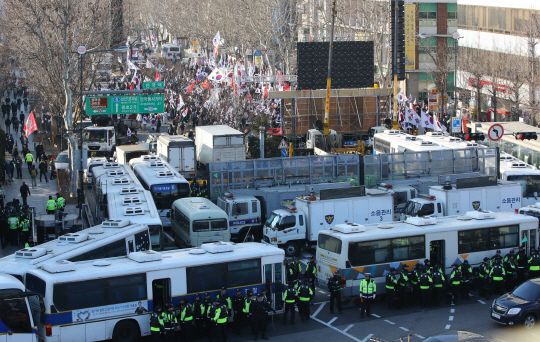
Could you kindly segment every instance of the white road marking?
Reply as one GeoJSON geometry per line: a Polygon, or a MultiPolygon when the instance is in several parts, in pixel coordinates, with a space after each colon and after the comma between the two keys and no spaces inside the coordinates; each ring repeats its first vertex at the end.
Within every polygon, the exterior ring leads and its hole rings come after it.
{"type": "Polygon", "coordinates": [[[369,334],[367,337],[360,341],[361,342],[365,342],[369,340],[373,335],[374,334],[369,334]]]}
{"type": "Polygon", "coordinates": [[[426,338],[422,336],[417,334],[413,334],[416,336],[420,338],[420,339],[424,339],[426,338]]]}
{"type": "Polygon", "coordinates": [[[327,301],[323,302],[318,302],[314,303],[314,305],[323,304],[323,303],[327,303],[330,301],[327,301]]]}
{"type": "Polygon", "coordinates": [[[315,317],[322,309],[325,306],[326,302],[323,302],[316,311],[315,311],[313,315],[311,315],[311,317],[315,317]]]}
{"type": "Polygon", "coordinates": [[[368,340],[373,334],[368,335],[364,340],[360,340],[357,338],[329,324],[317,318],[312,316],[312,319],[334,330],[348,337],[357,342],[364,342],[368,340]]]}
{"type": "Polygon", "coordinates": [[[469,296],[472,297],[473,297],[473,294],[469,293],[469,296]]]}
{"type": "Polygon", "coordinates": [[[343,330],[343,332],[347,332],[348,330],[354,326],[354,324],[350,324],[348,327],[343,330]]]}
{"type": "Polygon", "coordinates": [[[388,324],[394,325],[395,323],[388,320],[385,320],[385,322],[390,323],[388,324]]]}
{"type": "Polygon", "coordinates": [[[486,303],[484,301],[480,300],[477,301],[480,302],[480,303],[485,305],[486,303]]]}
{"type": "Polygon", "coordinates": [[[337,320],[338,317],[335,317],[331,319],[328,323],[330,325],[336,320],[337,320]]]}
{"type": "Polygon", "coordinates": [[[376,314],[370,314],[373,316],[377,318],[381,318],[382,317],[376,314]]]}
{"type": "Polygon", "coordinates": [[[320,290],[318,290],[319,293],[323,293],[323,294],[327,292],[320,290]]]}
{"type": "Polygon", "coordinates": [[[535,337],[540,337],[540,336],[534,333],[529,333],[535,337]]]}
{"type": "Polygon", "coordinates": [[[453,321],[454,317],[455,316],[449,316],[449,321],[453,321]]]}
{"type": "Polygon", "coordinates": [[[447,330],[450,329],[451,325],[446,325],[445,329],[447,330]]]}
{"type": "Polygon", "coordinates": [[[409,331],[409,329],[402,327],[398,327],[401,329],[405,331],[409,331]]]}
{"type": "Polygon", "coordinates": [[[451,309],[450,311],[451,313],[455,313],[455,309],[451,309]]]}

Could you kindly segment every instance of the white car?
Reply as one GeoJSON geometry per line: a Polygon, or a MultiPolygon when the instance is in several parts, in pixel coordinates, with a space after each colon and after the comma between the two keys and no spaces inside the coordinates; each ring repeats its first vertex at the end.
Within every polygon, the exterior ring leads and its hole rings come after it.
{"type": "Polygon", "coordinates": [[[69,169],[69,161],[70,163],[68,151],[62,151],[57,157],[55,161],[55,164],[56,170],[65,170],[69,169]]]}

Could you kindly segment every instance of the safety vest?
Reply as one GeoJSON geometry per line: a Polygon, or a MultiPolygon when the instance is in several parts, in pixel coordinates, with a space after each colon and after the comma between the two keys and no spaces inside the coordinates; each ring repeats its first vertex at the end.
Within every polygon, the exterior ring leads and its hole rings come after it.
{"type": "Polygon", "coordinates": [[[462,274],[460,270],[458,269],[457,269],[453,271],[450,278],[452,282],[452,285],[459,285],[461,281],[462,277],[462,274]]]}
{"type": "Polygon", "coordinates": [[[499,265],[495,265],[491,271],[490,274],[490,276],[492,276],[493,281],[502,281],[504,280],[503,275],[504,277],[504,271],[503,267],[499,265]]]}
{"type": "Polygon", "coordinates": [[[152,313],[150,316],[150,330],[153,332],[160,332],[162,325],[162,321],[157,313],[152,313]]]}
{"type": "Polygon", "coordinates": [[[192,307],[196,318],[200,318],[204,316],[205,310],[205,306],[203,301],[201,300],[194,302],[192,307]]]}
{"type": "Polygon", "coordinates": [[[540,257],[536,254],[532,256],[531,256],[528,262],[529,264],[529,270],[532,271],[540,271],[540,257]]]}
{"type": "Polygon", "coordinates": [[[227,322],[227,306],[223,305],[221,305],[215,310],[215,314],[214,321],[219,324],[222,324],[227,322]]]}
{"type": "Polygon", "coordinates": [[[439,271],[435,271],[432,276],[433,277],[433,281],[434,287],[439,288],[443,287],[443,283],[445,279],[444,280],[444,275],[440,272],[439,271]]]}
{"type": "Polygon", "coordinates": [[[397,280],[396,280],[394,275],[392,273],[388,273],[386,276],[386,288],[392,290],[394,289],[396,284],[397,284],[397,280]]]}
{"type": "Polygon", "coordinates": [[[300,288],[299,293],[299,300],[302,301],[309,301],[311,296],[313,295],[313,292],[310,287],[306,285],[302,285],[300,288]]]}
{"type": "Polygon", "coordinates": [[[517,263],[519,267],[525,267],[527,264],[527,257],[525,253],[526,252],[518,252],[516,258],[515,258],[517,263]]]}
{"type": "Polygon", "coordinates": [[[15,230],[19,227],[18,226],[19,221],[17,217],[9,217],[8,220],[9,227],[11,230],[15,230]]]}
{"type": "Polygon", "coordinates": [[[49,199],[48,201],[47,199],[46,205],[46,209],[49,210],[55,210],[56,208],[56,203],[54,199],[49,199]]]}
{"type": "Polygon", "coordinates": [[[421,275],[419,281],[421,290],[425,290],[429,289],[432,282],[432,280],[429,274],[425,273],[421,275]]]}
{"type": "Polygon", "coordinates": [[[408,274],[409,273],[403,270],[400,274],[400,279],[399,284],[402,286],[406,286],[408,281],[409,281],[408,274]]]}
{"type": "Polygon", "coordinates": [[[30,153],[27,153],[25,157],[27,162],[33,162],[33,157],[32,153],[28,152],[30,153]]]}
{"type": "Polygon", "coordinates": [[[171,330],[174,328],[173,323],[177,323],[177,321],[176,317],[173,312],[169,313],[170,312],[166,312],[162,313],[162,320],[166,331],[167,330],[171,330]]]}
{"type": "Polygon", "coordinates": [[[26,232],[29,230],[30,221],[27,219],[25,219],[20,222],[21,231],[26,232]]]}
{"type": "Polygon", "coordinates": [[[376,291],[376,285],[373,279],[368,280],[366,279],[362,279],[359,289],[361,295],[365,296],[369,298],[373,296],[373,295],[376,291]]]}
{"type": "Polygon", "coordinates": [[[315,262],[313,262],[309,261],[307,265],[306,272],[306,273],[311,274],[315,277],[316,277],[317,273],[316,265],[315,262]]]}
{"type": "Polygon", "coordinates": [[[514,273],[516,268],[515,261],[508,259],[505,263],[504,267],[505,267],[506,274],[511,275],[514,273]]]}
{"type": "Polygon", "coordinates": [[[468,267],[463,264],[458,267],[458,268],[462,273],[463,280],[468,280],[470,276],[472,273],[472,268],[469,264],[468,267]]]}
{"type": "Polygon", "coordinates": [[[62,209],[65,205],[65,199],[63,197],[59,197],[56,201],[58,208],[62,209]]]}
{"type": "Polygon", "coordinates": [[[0,198],[2,196],[4,192],[2,187],[1,189],[0,187],[0,198]]]}
{"type": "Polygon", "coordinates": [[[180,310],[181,314],[181,316],[180,320],[183,322],[191,321],[193,318],[193,312],[192,307],[190,304],[186,304],[182,306],[180,310]]]}
{"type": "Polygon", "coordinates": [[[232,304],[230,296],[226,293],[223,295],[220,293],[219,292],[216,296],[216,298],[223,299],[225,299],[227,303],[227,305],[229,310],[232,309],[232,304]]]}
{"type": "Polygon", "coordinates": [[[296,291],[292,288],[288,288],[283,294],[283,301],[285,301],[287,303],[295,303],[296,301],[296,291]]]}
{"type": "Polygon", "coordinates": [[[488,264],[484,262],[482,262],[479,267],[479,276],[480,278],[484,278],[488,275],[489,271],[488,264]]]}
{"type": "Polygon", "coordinates": [[[253,301],[253,297],[246,297],[245,302],[244,308],[243,311],[245,313],[249,313],[250,311],[250,305],[253,301]]]}

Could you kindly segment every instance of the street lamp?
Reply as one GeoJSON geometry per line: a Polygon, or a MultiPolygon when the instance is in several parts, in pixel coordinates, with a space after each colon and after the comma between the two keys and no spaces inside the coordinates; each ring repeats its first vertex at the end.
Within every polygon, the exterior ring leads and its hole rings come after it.
{"type": "MultiPolygon", "coordinates": [[[[80,165],[79,176],[80,188],[77,189],[77,194],[79,209],[79,216],[81,219],[82,228],[84,229],[84,221],[82,218],[82,206],[84,201],[83,182],[83,172],[84,168],[83,153],[83,116],[82,112],[84,107],[83,100],[83,63],[85,54],[89,53],[108,52],[115,52],[122,53],[127,52],[129,48],[126,46],[121,46],[115,49],[87,51],[86,47],[81,45],[77,48],[77,52],[76,52],[79,56],[80,82],[80,104],[79,113],[80,123],[81,123],[79,132],[80,144],[80,165]]],[[[69,112],[68,115],[72,115],[69,112]]]]}
{"type": "Polygon", "coordinates": [[[452,34],[452,38],[454,39],[455,49],[455,60],[454,81],[454,116],[456,116],[457,110],[457,54],[459,46],[458,44],[459,40],[460,39],[465,37],[460,36],[458,32],[457,31],[452,34]]]}

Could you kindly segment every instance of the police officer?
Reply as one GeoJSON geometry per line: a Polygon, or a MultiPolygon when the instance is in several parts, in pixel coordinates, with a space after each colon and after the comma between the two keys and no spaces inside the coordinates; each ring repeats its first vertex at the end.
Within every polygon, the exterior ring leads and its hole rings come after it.
{"type": "Polygon", "coordinates": [[[232,299],[232,306],[234,314],[234,322],[235,334],[240,335],[241,330],[244,320],[244,313],[243,311],[245,303],[245,297],[243,296],[240,288],[239,288],[235,290],[235,295],[232,299]]]}
{"type": "Polygon", "coordinates": [[[477,286],[479,289],[479,295],[482,297],[486,297],[488,293],[487,289],[488,281],[489,277],[488,276],[490,271],[489,260],[487,257],[484,257],[483,261],[479,266],[479,276],[477,282],[477,286]]]}
{"type": "MultiPolygon", "coordinates": [[[[336,270],[333,275],[328,281],[327,285],[330,292],[330,312],[328,313],[333,313],[334,309],[334,301],[338,302],[337,303],[338,312],[341,314],[342,313],[341,300],[341,286],[346,282],[339,276],[339,272],[340,271],[336,270]]],[[[312,298],[313,291],[310,286],[311,294],[312,298]]]]}
{"type": "Polygon", "coordinates": [[[227,305],[228,312],[229,316],[231,315],[232,307],[232,303],[230,295],[227,292],[227,291],[226,287],[222,287],[221,290],[221,292],[216,295],[216,298],[222,299],[227,305]]]}
{"type": "Polygon", "coordinates": [[[195,301],[192,306],[194,320],[195,322],[195,329],[197,336],[202,336],[204,327],[205,307],[206,309],[204,300],[201,299],[201,295],[196,293],[195,297],[195,301]]]}
{"type": "Polygon", "coordinates": [[[292,262],[291,262],[293,270],[293,278],[303,281],[303,279],[300,275],[302,274],[302,267],[296,257],[294,257],[292,262]]]}
{"type": "Polygon", "coordinates": [[[213,304],[213,300],[211,299],[209,291],[205,293],[204,304],[204,320],[205,330],[209,339],[211,339],[213,335],[213,330],[214,326],[213,322],[210,318],[211,313],[213,304]]]}
{"type": "Polygon", "coordinates": [[[361,314],[360,318],[363,319],[365,315],[369,318],[371,316],[370,311],[371,305],[373,301],[376,297],[376,285],[373,279],[371,279],[371,274],[367,272],[364,275],[365,277],[360,284],[359,290],[361,302],[361,314]]]}
{"type": "Polygon", "coordinates": [[[397,288],[396,288],[398,285],[395,273],[396,272],[395,268],[392,267],[389,273],[387,273],[386,278],[387,303],[389,309],[392,310],[394,309],[396,300],[396,292],[397,288]]]}
{"type": "MultiPolygon", "coordinates": [[[[309,303],[314,294],[309,286],[309,282],[306,278],[301,285],[298,290],[298,300],[299,298],[298,305],[299,313],[302,321],[310,319],[310,307],[309,303]]],[[[333,309],[332,304],[332,299],[331,301],[331,309],[333,309]]],[[[340,303],[338,309],[341,309],[340,303]]],[[[332,298],[332,294],[331,297],[332,298]]]]}
{"type": "Polygon", "coordinates": [[[33,163],[34,159],[33,154],[30,152],[28,152],[25,157],[27,163],[28,169],[29,173],[30,172],[32,163],[33,163]]]}
{"type": "Polygon", "coordinates": [[[490,267],[493,267],[495,260],[501,259],[501,264],[502,262],[501,250],[497,250],[495,255],[493,255],[490,259],[490,267]]]}
{"type": "Polygon", "coordinates": [[[224,342],[227,341],[226,327],[227,323],[228,315],[228,306],[227,301],[223,296],[216,299],[216,306],[215,313],[213,317],[213,321],[215,322],[215,335],[219,341],[220,340],[224,342]]]}
{"type": "Polygon", "coordinates": [[[468,260],[464,260],[464,262],[457,268],[461,271],[462,275],[461,286],[461,299],[469,300],[470,284],[471,279],[472,281],[472,268],[469,263],[468,260]]]}
{"type": "Polygon", "coordinates": [[[504,267],[506,274],[506,291],[509,292],[512,290],[516,283],[517,279],[517,266],[513,252],[512,254],[508,255],[508,258],[505,257],[504,267]]]}
{"type": "Polygon", "coordinates": [[[408,287],[410,286],[408,265],[403,263],[402,268],[398,282],[398,288],[399,294],[398,293],[399,304],[399,308],[404,307],[409,305],[408,300],[408,287]]]}
{"type": "MultiPolygon", "coordinates": [[[[267,340],[269,339],[266,335],[267,316],[269,311],[274,311],[268,302],[265,302],[262,293],[259,293],[255,302],[253,302],[250,308],[250,312],[252,313],[255,329],[254,340],[257,342],[258,338],[260,332],[262,339],[267,340]]],[[[308,290],[311,291],[309,287],[307,280],[303,286],[308,290]]],[[[306,303],[307,309],[309,312],[309,297],[306,303]]]]}
{"type": "Polygon", "coordinates": [[[283,324],[286,324],[288,314],[289,310],[291,313],[291,317],[290,324],[292,325],[294,324],[295,312],[295,306],[297,299],[298,301],[297,293],[295,289],[291,287],[289,287],[283,294],[283,301],[285,304],[285,308],[283,318],[283,324]]]}
{"type": "Polygon", "coordinates": [[[433,271],[432,268],[430,259],[425,259],[424,262],[424,273],[428,273],[428,275],[431,275],[432,271],[433,271]]]}
{"type": "Polygon", "coordinates": [[[451,305],[457,305],[457,303],[458,299],[457,299],[459,287],[461,283],[462,278],[462,274],[460,270],[459,271],[458,266],[457,264],[453,264],[452,266],[453,270],[452,271],[449,279],[450,283],[451,301],[451,305]]]}
{"type": "Polygon", "coordinates": [[[18,244],[18,234],[19,220],[15,212],[11,211],[9,214],[8,219],[8,223],[10,231],[10,237],[12,246],[17,246],[18,244]]]}
{"type": "Polygon", "coordinates": [[[250,325],[251,329],[253,335],[255,335],[255,327],[252,319],[251,310],[251,306],[256,300],[257,299],[253,297],[253,293],[251,289],[246,290],[246,298],[245,298],[243,311],[246,324],[250,325]]]}
{"type": "Polygon", "coordinates": [[[188,341],[188,342],[192,340],[193,320],[194,317],[193,313],[193,309],[192,305],[188,302],[186,298],[182,297],[181,296],[180,301],[179,312],[176,318],[179,323],[180,323],[182,332],[183,338],[188,341]]]}
{"type": "Polygon", "coordinates": [[[50,194],[48,201],[47,199],[46,206],[47,214],[54,214],[55,212],[56,206],[56,202],[50,194]]]}
{"type": "Polygon", "coordinates": [[[287,283],[289,286],[293,286],[296,280],[295,278],[294,280],[294,273],[293,264],[289,262],[289,259],[285,259],[284,261],[284,265],[287,278],[287,283]]]}
{"type": "Polygon", "coordinates": [[[33,238],[32,236],[29,236],[28,240],[25,244],[25,248],[29,248],[34,247],[34,243],[33,238]]]}
{"type": "Polygon", "coordinates": [[[177,325],[177,320],[176,316],[174,312],[174,307],[170,303],[166,305],[166,311],[162,313],[162,318],[164,329],[164,334],[166,338],[170,340],[174,339],[175,332],[175,328],[177,325]]]}
{"type": "Polygon", "coordinates": [[[58,193],[56,193],[57,198],[56,202],[57,208],[58,209],[62,211],[64,211],[65,205],[65,199],[58,193]]]}
{"type": "Polygon", "coordinates": [[[305,276],[307,276],[310,281],[310,286],[313,292],[314,290],[315,292],[315,285],[317,277],[317,270],[316,266],[315,257],[311,255],[308,262],[306,267],[305,276]]]}
{"type": "Polygon", "coordinates": [[[531,249],[531,256],[528,261],[529,273],[529,279],[535,278],[539,276],[540,274],[540,257],[535,249],[531,249]]]}
{"type": "MultiPolygon", "coordinates": [[[[502,266],[501,259],[503,258],[494,258],[494,263],[492,267],[489,275],[491,279],[491,294],[503,294],[504,290],[504,284],[506,273],[504,267],[502,266]]],[[[489,295],[488,298],[489,300],[489,295]]]]}
{"type": "Polygon", "coordinates": [[[433,302],[435,306],[440,306],[440,299],[444,291],[445,278],[443,273],[439,265],[436,265],[431,276],[433,283],[433,290],[432,294],[433,302]]]}
{"type": "Polygon", "coordinates": [[[433,281],[430,274],[426,272],[421,274],[419,278],[420,296],[421,302],[424,307],[429,307],[431,304],[431,287],[433,283],[433,281]]]}
{"type": "Polygon", "coordinates": [[[514,249],[511,249],[510,252],[505,255],[503,259],[503,263],[506,263],[510,256],[514,256],[515,259],[515,253],[514,249]]]}
{"type": "Polygon", "coordinates": [[[28,241],[28,239],[30,235],[30,220],[26,217],[28,216],[23,216],[21,220],[19,222],[19,226],[21,233],[21,241],[28,241]]]}
{"type": "Polygon", "coordinates": [[[413,288],[413,292],[411,296],[412,297],[411,304],[414,305],[418,303],[420,291],[418,282],[423,269],[423,264],[420,262],[418,262],[410,273],[409,276],[410,281],[413,288]]]}
{"type": "Polygon", "coordinates": [[[519,283],[523,282],[528,278],[524,276],[528,269],[528,258],[524,248],[524,246],[520,246],[517,254],[515,259],[517,264],[518,280],[519,283]]]}
{"type": "Polygon", "coordinates": [[[161,306],[157,305],[154,312],[150,315],[150,328],[152,339],[153,342],[159,341],[164,330],[163,322],[162,317],[162,310],[161,306]]]}
{"type": "Polygon", "coordinates": [[[0,209],[3,210],[4,210],[4,206],[5,194],[4,190],[1,184],[0,187],[0,209]]]}

